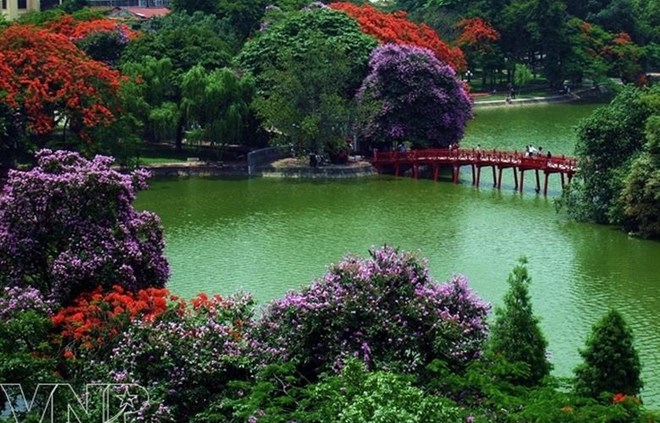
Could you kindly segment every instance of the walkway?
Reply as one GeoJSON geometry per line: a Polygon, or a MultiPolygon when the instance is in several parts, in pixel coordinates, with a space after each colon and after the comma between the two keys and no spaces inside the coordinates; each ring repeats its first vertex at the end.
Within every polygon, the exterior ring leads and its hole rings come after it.
{"type": "Polygon", "coordinates": [[[523,190],[525,170],[535,170],[536,182],[536,191],[540,193],[540,172],[544,172],[545,180],[542,194],[547,195],[549,174],[557,173],[561,175],[562,187],[567,176],[569,184],[577,169],[577,159],[570,157],[560,156],[544,157],[525,157],[523,153],[493,150],[481,151],[474,149],[425,149],[405,152],[374,152],[371,162],[380,174],[392,170],[396,176],[400,175],[402,170],[412,169],[412,176],[418,179],[421,165],[431,168],[434,181],[438,180],[440,166],[450,166],[452,170],[453,183],[457,183],[461,166],[470,166],[472,170],[472,184],[478,187],[480,182],[481,169],[486,166],[492,169],[493,187],[501,188],[503,170],[512,168],[515,185],[514,189],[523,190]],[[518,171],[520,175],[520,185],[518,181],[518,171]]]}

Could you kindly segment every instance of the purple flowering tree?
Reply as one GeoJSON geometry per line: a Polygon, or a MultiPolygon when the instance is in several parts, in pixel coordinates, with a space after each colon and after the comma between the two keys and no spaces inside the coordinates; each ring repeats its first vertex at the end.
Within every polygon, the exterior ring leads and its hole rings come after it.
{"type": "Polygon", "coordinates": [[[116,283],[130,290],[164,285],[169,273],[168,264],[163,254],[164,246],[162,229],[158,216],[149,212],[138,212],[131,206],[137,190],[146,188],[147,171],[138,170],[127,176],[111,169],[112,158],[99,155],[89,161],[75,152],[42,150],[37,153],[38,166],[29,171],[12,171],[0,195],[0,286],[35,287],[46,297],[64,304],[80,293],[100,285],[109,288],[116,283]]]}
{"type": "Polygon", "coordinates": [[[293,363],[304,376],[313,377],[322,371],[340,369],[347,357],[357,357],[373,368],[413,372],[422,368],[436,358],[442,359],[455,368],[460,368],[480,355],[488,333],[486,318],[491,306],[479,299],[467,286],[467,278],[455,275],[445,284],[439,284],[430,277],[425,262],[413,254],[386,247],[370,250],[371,258],[365,260],[350,256],[331,267],[324,277],[301,291],[287,293],[285,297],[270,304],[256,324],[252,350],[260,352],[264,364],[281,361],[293,363]]]}
{"type": "Polygon", "coordinates": [[[363,111],[358,127],[358,131],[363,139],[372,147],[388,148],[402,141],[411,141],[414,147],[446,147],[462,138],[467,121],[472,117],[472,103],[463,83],[457,79],[455,71],[447,64],[440,62],[429,49],[405,45],[386,44],[377,48],[372,52],[369,64],[370,72],[363,83],[356,97],[363,111]]]}

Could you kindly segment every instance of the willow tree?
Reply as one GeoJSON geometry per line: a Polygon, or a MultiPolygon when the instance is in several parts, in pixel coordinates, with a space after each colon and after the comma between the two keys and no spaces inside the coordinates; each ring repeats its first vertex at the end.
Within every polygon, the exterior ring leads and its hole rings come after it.
{"type": "Polygon", "coordinates": [[[226,68],[207,72],[202,66],[195,66],[182,77],[182,109],[185,114],[189,128],[196,128],[198,139],[210,142],[211,146],[238,143],[250,113],[250,106],[254,93],[254,80],[250,77],[239,77],[235,72],[226,68]]]}

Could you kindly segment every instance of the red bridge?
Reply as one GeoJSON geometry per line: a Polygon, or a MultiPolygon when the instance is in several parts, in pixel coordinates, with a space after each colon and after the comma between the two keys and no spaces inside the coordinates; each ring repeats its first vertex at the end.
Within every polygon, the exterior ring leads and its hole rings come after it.
{"type": "Polygon", "coordinates": [[[418,178],[421,165],[432,169],[433,179],[437,182],[440,166],[450,166],[452,170],[453,182],[457,183],[461,166],[470,166],[472,170],[472,181],[473,185],[479,186],[481,171],[482,167],[491,167],[494,187],[501,188],[502,174],[505,169],[512,169],[516,188],[523,192],[524,176],[525,171],[530,170],[535,171],[536,179],[536,191],[540,193],[540,172],[544,172],[545,178],[543,194],[547,196],[548,180],[550,174],[557,173],[561,175],[562,187],[567,176],[569,184],[577,169],[577,160],[571,157],[559,156],[537,156],[527,157],[524,153],[490,150],[485,151],[474,149],[425,149],[403,152],[374,152],[371,162],[380,174],[389,169],[394,171],[395,176],[399,176],[402,170],[412,169],[413,178],[418,178]],[[518,184],[518,171],[520,175],[520,184],[518,184]]]}

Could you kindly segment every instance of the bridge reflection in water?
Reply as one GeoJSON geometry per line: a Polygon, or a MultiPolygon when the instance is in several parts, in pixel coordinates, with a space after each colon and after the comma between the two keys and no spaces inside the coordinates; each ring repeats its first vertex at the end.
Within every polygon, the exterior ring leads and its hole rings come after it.
{"type": "Polygon", "coordinates": [[[412,169],[412,176],[417,179],[419,175],[421,166],[429,167],[432,171],[434,181],[437,181],[441,165],[451,167],[453,182],[457,184],[460,168],[464,166],[470,166],[472,171],[472,184],[478,187],[480,182],[481,168],[488,167],[492,168],[493,187],[501,188],[503,171],[507,169],[512,169],[515,184],[513,188],[523,191],[525,171],[531,170],[535,171],[537,192],[541,192],[540,179],[540,172],[544,172],[545,178],[542,194],[547,195],[549,175],[556,173],[561,175],[562,188],[565,184],[565,177],[570,182],[577,169],[577,158],[563,156],[533,156],[527,157],[524,153],[505,151],[469,149],[421,149],[402,152],[398,151],[384,152],[374,151],[371,162],[380,174],[389,171],[399,176],[402,170],[412,169]],[[520,183],[518,183],[518,173],[520,173],[520,183]]]}

